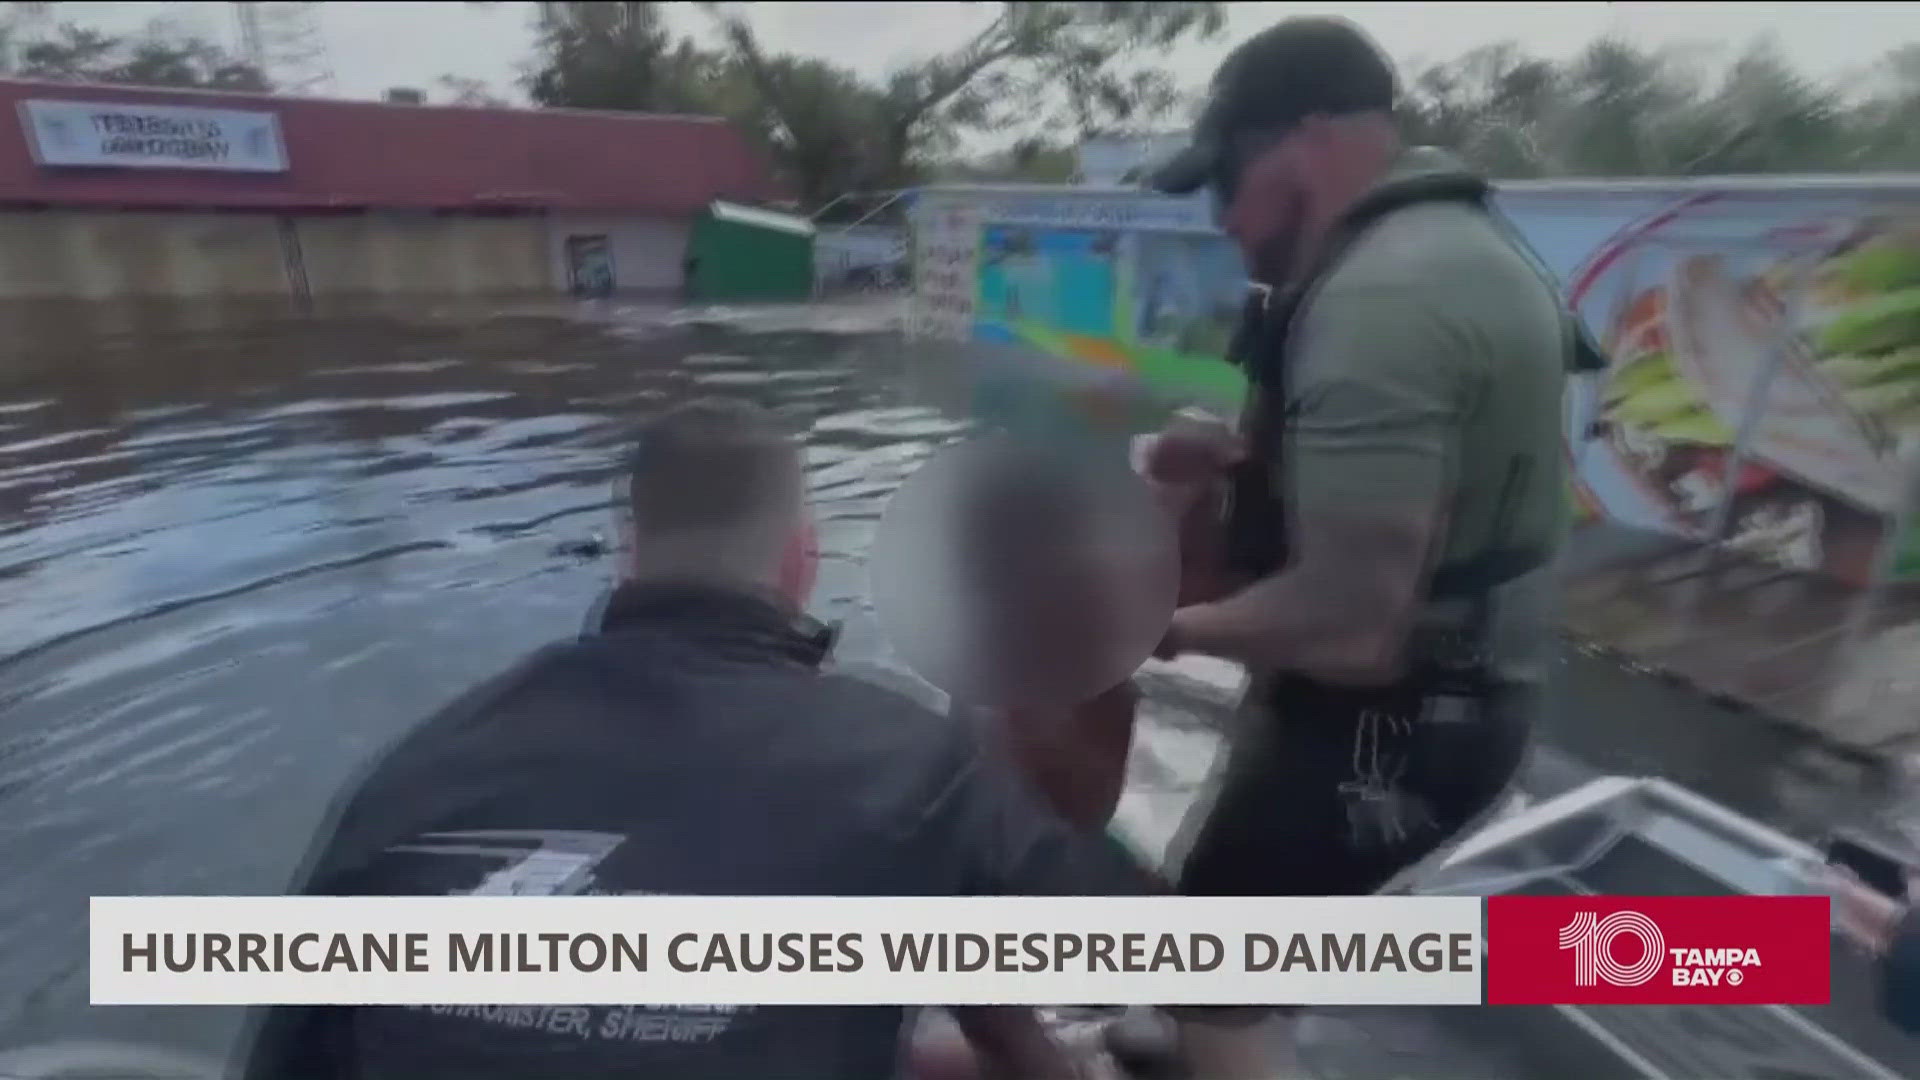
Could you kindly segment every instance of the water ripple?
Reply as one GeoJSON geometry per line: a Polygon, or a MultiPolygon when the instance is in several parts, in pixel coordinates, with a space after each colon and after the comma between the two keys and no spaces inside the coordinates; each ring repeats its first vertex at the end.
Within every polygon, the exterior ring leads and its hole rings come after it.
{"type": "Polygon", "coordinates": [[[850,620],[849,650],[883,654],[866,609],[863,554],[890,490],[937,447],[969,430],[964,408],[936,397],[901,400],[898,338],[807,332],[800,311],[756,316],[765,333],[675,324],[637,307],[594,325],[549,318],[499,318],[465,328],[385,319],[291,320],[236,329],[107,338],[11,401],[0,388],[0,576],[8,603],[0,652],[0,865],[33,868],[0,891],[0,1047],[42,1039],[154,1038],[186,1049],[217,1050],[232,1029],[231,1013],[87,1008],[84,972],[86,895],[182,892],[249,894],[279,889],[335,787],[394,735],[534,647],[577,631],[612,569],[584,540],[611,531],[611,484],[633,421],[649,410],[699,395],[728,394],[788,412],[806,429],[808,474],[822,525],[818,613],[850,620]]]}

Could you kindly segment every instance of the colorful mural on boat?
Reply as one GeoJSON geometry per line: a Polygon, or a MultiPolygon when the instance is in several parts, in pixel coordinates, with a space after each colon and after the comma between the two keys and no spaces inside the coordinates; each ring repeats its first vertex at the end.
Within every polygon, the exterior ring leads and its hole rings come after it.
{"type": "MultiPolygon", "coordinates": [[[[1902,487],[1895,446],[1902,433],[1920,429],[1920,184],[1902,181],[1538,184],[1503,187],[1498,201],[1613,357],[1607,372],[1577,382],[1568,402],[1568,447],[1581,514],[1686,536],[1702,536],[1724,518],[1730,543],[1781,563],[1863,583],[1873,575],[1902,487]]],[[[1120,192],[1031,189],[931,189],[921,200],[922,213],[964,205],[980,224],[967,336],[1110,369],[1183,401],[1231,410],[1243,393],[1239,374],[1221,359],[1248,288],[1235,249],[1211,227],[1203,202],[1120,192]]],[[[1904,558],[1900,576],[1920,579],[1920,565],[1904,558]]]]}

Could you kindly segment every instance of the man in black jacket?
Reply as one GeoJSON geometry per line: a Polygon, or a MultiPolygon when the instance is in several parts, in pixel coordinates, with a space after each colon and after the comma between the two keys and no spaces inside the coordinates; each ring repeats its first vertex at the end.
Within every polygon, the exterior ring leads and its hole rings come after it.
{"type": "MultiPolygon", "coordinates": [[[[820,672],[830,636],[801,616],[814,561],[798,446],[768,415],[748,406],[700,402],[652,419],[639,433],[629,488],[625,577],[595,633],[547,649],[459,701],[398,742],[342,800],[291,891],[312,895],[595,894],[834,895],[1127,894],[1145,889],[1147,876],[1105,835],[1074,831],[1052,816],[979,743],[973,730],[865,682],[820,672]]],[[[242,1070],[247,1080],[485,1080],[515,1078],[886,1078],[896,1071],[903,1009],[629,1006],[516,1008],[278,1008],[260,1018],[242,1070]]],[[[1018,1076],[1059,1075],[1066,1066],[1027,1014],[960,1012],[982,1055],[1018,1076]]]]}

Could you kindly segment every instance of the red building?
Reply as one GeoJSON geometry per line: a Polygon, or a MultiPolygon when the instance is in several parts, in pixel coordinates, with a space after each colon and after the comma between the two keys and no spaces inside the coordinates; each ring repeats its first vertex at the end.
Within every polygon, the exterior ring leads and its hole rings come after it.
{"type": "Polygon", "coordinates": [[[0,255],[0,297],[45,294],[191,295],[223,292],[259,278],[260,244],[270,230],[288,291],[520,291],[534,285],[642,291],[677,287],[688,225],[713,199],[766,204],[782,194],[740,131],[717,119],[558,110],[438,107],[241,94],[0,80],[0,207],[28,254],[0,255]],[[167,248],[161,263],[206,261],[209,246],[231,248],[230,275],[220,266],[175,267],[174,281],[80,268],[51,275],[35,247],[72,248],[75,229],[95,236],[85,245],[102,261],[155,262],[154,244],[167,248]]]}

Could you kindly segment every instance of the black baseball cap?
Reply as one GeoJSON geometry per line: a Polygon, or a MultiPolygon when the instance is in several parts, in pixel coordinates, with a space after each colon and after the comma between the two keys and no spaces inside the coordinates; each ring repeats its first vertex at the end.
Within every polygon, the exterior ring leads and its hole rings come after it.
{"type": "Polygon", "coordinates": [[[1250,128],[1283,128],[1313,116],[1393,110],[1397,82],[1392,66],[1380,48],[1353,23],[1337,17],[1305,16],[1286,19],[1244,42],[1232,51],[1213,76],[1208,102],[1196,126],[1190,146],[1153,171],[1150,186],[1168,194],[1188,194],[1221,176],[1233,151],[1231,135],[1250,128]]]}

